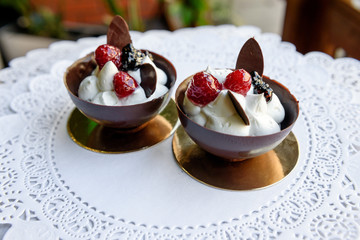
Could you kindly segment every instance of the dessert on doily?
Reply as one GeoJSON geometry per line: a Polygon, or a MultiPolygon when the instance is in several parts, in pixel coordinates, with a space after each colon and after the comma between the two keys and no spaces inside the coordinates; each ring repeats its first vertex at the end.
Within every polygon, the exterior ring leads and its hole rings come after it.
{"type": "Polygon", "coordinates": [[[97,47],[94,52],[77,61],[67,69],[64,79],[65,85],[73,102],[80,111],[90,119],[102,125],[110,127],[125,129],[137,128],[155,117],[167,104],[170,100],[171,92],[176,79],[176,70],[169,60],[153,52],[145,50],[138,50],[133,46],[126,21],[119,16],[115,16],[110,24],[107,35],[107,43],[97,47]]]}
{"type": "Polygon", "coordinates": [[[186,79],[180,85],[176,93],[176,101],[181,122],[186,132],[196,144],[206,151],[226,159],[243,159],[258,156],[276,147],[288,135],[298,116],[299,112],[298,102],[286,87],[276,81],[262,75],[263,71],[263,57],[260,47],[254,38],[250,38],[243,46],[238,57],[235,69],[213,69],[208,67],[205,71],[199,72],[186,79]]]}

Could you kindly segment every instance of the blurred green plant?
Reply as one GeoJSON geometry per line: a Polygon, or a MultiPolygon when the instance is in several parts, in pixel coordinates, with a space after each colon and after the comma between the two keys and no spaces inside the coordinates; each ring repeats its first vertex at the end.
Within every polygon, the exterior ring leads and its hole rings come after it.
{"type": "Polygon", "coordinates": [[[173,25],[171,28],[188,27],[210,24],[212,23],[211,19],[209,15],[210,11],[210,6],[207,0],[165,0],[166,8],[166,13],[168,22],[173,25]]]}
{"type": "Polygon", "coordinates": [[[231,7],[233,3],[232,0],[209,0],[209,2],[211,6],[211,12],[212,12],[211,16],[214,23],[215,24],[233,24],[233,21],[231,11],[231,7]]]}
{"type": "Polygon", "coordinates": [[[123,17],[127,22],[131,30],[142,31],[146,30],[145,29],[145,25],[143,20],[140,14],[139,4],[139,0],[131,0],[126,2],[128,3],[124,5],[120,5],[116,3],[118,2],[114,0],[105,0],[105,2],[113,15],[119,15],[123,17]]]}
{"type": "Polygon", "coordinates": [[[20,16],[17,22],[18,26],[19,27],[28,33],[41,36],[57,38],[63,39],[67,38],[67,34],[64,27],[62,23],[62,18],[61,14],[57,13],[53,13],[50,9],[43,7],[36,7],[31,4],[28,0],[0,0],[0,6],[10,7],[17,11],[20,16]]]}
{"type": "MultiPolygon", "coordinates": [[[[184,27],[192,27],[201,25],[229,23],[230,10],[229,3],[233,0],[157,0],[160,4],[163,15],[159,16],[160,22],[165,17],[168,27],[172,30],[184,27]]],[[[66,30],[63,24],[61,11],[55,13],[47,8],[31,4],[31,0],[0,0],[0,6],[3,6],[14,9],[20,16],[17,22],[18,27],[23,31],[32,34],[63,39],[69,38],[72,32],[66,30]]],[[[121,15],[127,22],[130,29],[140,31],[145,31],[145,20],[141,17],[140,7],[143,0],[126,0],[122,1],[116,0],[102,0],[108,8],[112,15],[121,15]]],[[[58,1],[60,8],[66,2],[63,0],[58,1]]]]}
{"type": "Polygon", "coordinates": [[[230,23],[229,4],[230,6],[229,0],[159,0],[165,2],[165,13],[168,24],[169,22],[169,27],[173,30],[183,27],[192,27],[204,25],[215,24],[230,23]]]}

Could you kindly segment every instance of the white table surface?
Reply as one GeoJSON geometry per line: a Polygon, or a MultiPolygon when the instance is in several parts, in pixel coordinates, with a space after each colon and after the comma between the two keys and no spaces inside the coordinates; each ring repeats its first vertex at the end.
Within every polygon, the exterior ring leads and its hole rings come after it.
{"type": "Polygon", "coordinates": [[[71,141],[66,131],[67,118],[74,107],[63,86],[62,77],[66,66],[106,41],[105,37],[56,42],[47,49],[38,49],[12,61],[10,67],[0,71],[0,111],[0,223],[12,225],[3,239],[221,239],[360,239],[360,95],[360,62],[351,58],[334,59],[322,53],[314,52],[304,55],[297,52],[292,44],[283,42],[277,34],[261,33],[258,28],[250,26],[237,27],[225,25],[184,29],[173,32],[163,31],[131,32],[135,47],[157,52],[172,61],[177,70],[178,78],[176,86],[187,76],[204,69],[208,66],[233,68],[241,45],[250,37],[255,37],[262,47],[265,61],[264,74],[285,84],[300,101],[300,115],[293,131],[299,141],[300,153],[298,163],[292,172],[280,182],[267,188],[251,191],[229,191],[212,188],[195,181],[179,168],[173,157],[170,138],[146,150],[128,154],[99,154],[81,148],[71,141]]]}

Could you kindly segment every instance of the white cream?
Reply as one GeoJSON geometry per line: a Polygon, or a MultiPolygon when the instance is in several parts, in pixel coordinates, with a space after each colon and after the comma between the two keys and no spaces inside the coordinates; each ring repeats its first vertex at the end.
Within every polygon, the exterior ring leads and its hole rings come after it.
{"type": "Polygon", "coordinates": [[[206,72],[210,74],[216,78],[221,84],[224,83],[227,75],[233,71],[229,69],[217,69],[211,68],[209,65],[206,70],[206,72]]]}
{"type": "Polygon", "coordinates": [[[119,99],[114,92],[114,88],[113,79],[118,70],[114,63],[110,61],[105,64],[103,68],[99,71],[97,67],[90,76],[86,77],[80,84],[78,92],[79,98],[80,98],[86,101],[92,102],[97,104],[113,106],[119,106],[132,105],[150,101],[156,98],[160,97],[168,92],[168,88],[164,85],[167,83],[167,76],[164,71],[157,67],[151,60],[147,55],[144,59],[142,64],[147,63],[151,64],[154,68],[156,72],[157,80],[156,88],[154,93],[147,99],[143,88],[140,86],[141,82],[140,68],[135,71],[128,71],[128,74],[133,77],[139,86],[132,94],[124,98],[119,99]]]}
{"type": "Polygon", "coordinates": [[[151,100],[162,96],[168,92],[168,88],[165,86],[161,84],[157,84],[156,87],[155,91],[149,98],[149,100],[151,100]]]}
{"type": "Polygon", "coordinates": [[[118,70],[116,66],[112,61],[108,61],[103,67],[99,73],[98,74],[98,78],[97,85],[100,91],[110,91],[114,90],[113,79],[114,75],[118,72],[118,70]]]}
{"type": "Polygon", "coordinates": [[[285,114],[285,111],[279,99],[276,94],[273,94],[271,101],[267,102],[268,109],[267,113],[278,123],[282,122],[284,118],[285,114]]]}
{"type": "MultiPolygon", "coordinates": [[[[245,111],[249,119],[251,128],[249,135],[256,136],[261,135],[265,135],[275,133],[280,131],[280,127],[279,124],[283,119],[278,123],[268,114],[269,110],[265,98],[262,94],[250,94],[246,96],[246,107],[245,111]]],[[[281,103],[279,102],[281,107],[282,107],[281,103]]]]}
{"type": "MultiPolygon", "coordinates": [[[[253,94],[253,86],[245,97],[240,94],[232,92],[236,99],[241,105],[249,119],[250,125],[246,125],[238,114],[228,94],[229,90],[225,89],[221,91],[215,100],[203,107],[195,105],[188,99],[187,94],[185,94],[183,105],[185,113],[194,121],[200,125],[216,131],[228,134],[243,136],[255,136],[271,134],[280,131],[280,124],[283,120],[285,116],[285,112],[281,103],[275,93],[273,93],[272,100],[267,103],[263,94],[253,94]]],[[[221,80],[223,82],[228,74],[233,71],[227,69],[221,70],[208,68],[206,71],[215,77],[218,76],[221,80]]]]}
{"type": "Polygon", "coordinates": [[[117,105],[118,101],[118,99],[114,91],[106,91],[102,92],[99,92],[92,100],[93,103],[103,105],[112,106],[117,105]]]}
{"type": "Polygon", "coordinates": [[[144,102],[145,99],[146,101],[146,96],[144,91],[141,87],[137,87],[134,92],[130,95],[126,97],[119,99],[118,98],[118,103],[115,105],[122,106],[138,104],[144,102]]]}
{"type": "MultiPolygon", "coordinates": [[[[149,64],[153,66],[155,70],[157,79],[156,84],[155,92],[147,99],[148,101],[159,97],[165,94],[168,90],[168,89],[165,85],[167,82],[167,76],[165,72],[161,69],[156,66],[149,57],[150,56],[146,56],[143,61],[142,64],[148,63],[149,64]]],[[[140,69],[135,70],[137,71],[128,71],[128,74],[134,78],[138,84],[139,85],[141,84],[141,80],[140,69]]]]}
{"type": "Polygon", "coordinates": [[[221,91],[217,98],[212,102],[203,107],[202,110],[203,114],[207,117],[207,122],[206,120],[205,127],[213,130],[228,134],[234,134],[233,132],[236,128],[236,135],[249,135],[250,127],[245,125],[242,119],[238,114],[232,103],[227,90],[221,91]]]}
{"type": "Polygon", "coordinates": [[[138,85],[142,84],[141,83],[141,79],[140,70],[138,69],[135,71],[131,71],[131,70],[127,72],[130,76],[134,78],[138,85]]]}
{"type": "Polygon", "coordinates": [[[87,101],[91,101],[96,95],[99,91],[98,87],[97,86],[97,77],[92,75],[86,77],[80,84],[78,92],[79,97],[84,100],[87,101]]]}
{"type": "Polygon", "coordinates": [[[157,83],[160,84],[165,85],[167,82],[167,76],[164,71],[157,67],[154,63],[149,57],[150,56],[146,56],[144,59],[143,63],[141,64],[143,64],[147,63],[152,65],[154,68],[156,72],[157,78],[157,83]]]}

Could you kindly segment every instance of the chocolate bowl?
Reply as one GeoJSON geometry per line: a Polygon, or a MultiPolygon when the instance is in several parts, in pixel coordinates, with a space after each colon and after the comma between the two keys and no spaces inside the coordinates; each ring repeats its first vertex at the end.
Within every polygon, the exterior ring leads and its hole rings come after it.
{"type": "Polygon", "coordinates": [[[190,76],[180,84],[176,91],[175,100],[180,121],[186,132],[194,142],[204,150],[212,154],[220,157],[228,161],[237,161],[258,156],[271,150],[281,143],[290,132],[299,114],[299,105],[297,100],[290,92],[287,88],[278,82],[263,75],[263,80],[270,85],[279,98],[285,110],[285,118],[281,124],[281,131],[273,134],[258,136],[239,136],[226,134],[208,129],[198,124],[189,118],[185,113],[183,109],[183,102],[188,83],[189,83],[193,76],[190,76]]]}
{"type": "Polygon", "coordinates": [[[85,77],[89,76],[96,67],[96,64],[93,52],[73,63],[66,71],[64,77],[64,83],[72,100],[76,106],[85,116],[101,125],[114,128],[130,130],[131,129],[139,129],[146,123],[153,118],[166,106],[170,99],[174,84],[176,80],[176,70],[169,60],[160,55],[149,51],[152,54],[155,64],[166,73],[168,79],[166,85],[170,89],[167,93],[160,97],[144,103],[125,106],[108,106],[96,104],[83,100],[78,97],[78,91],[80,83],[85,77]]]}

